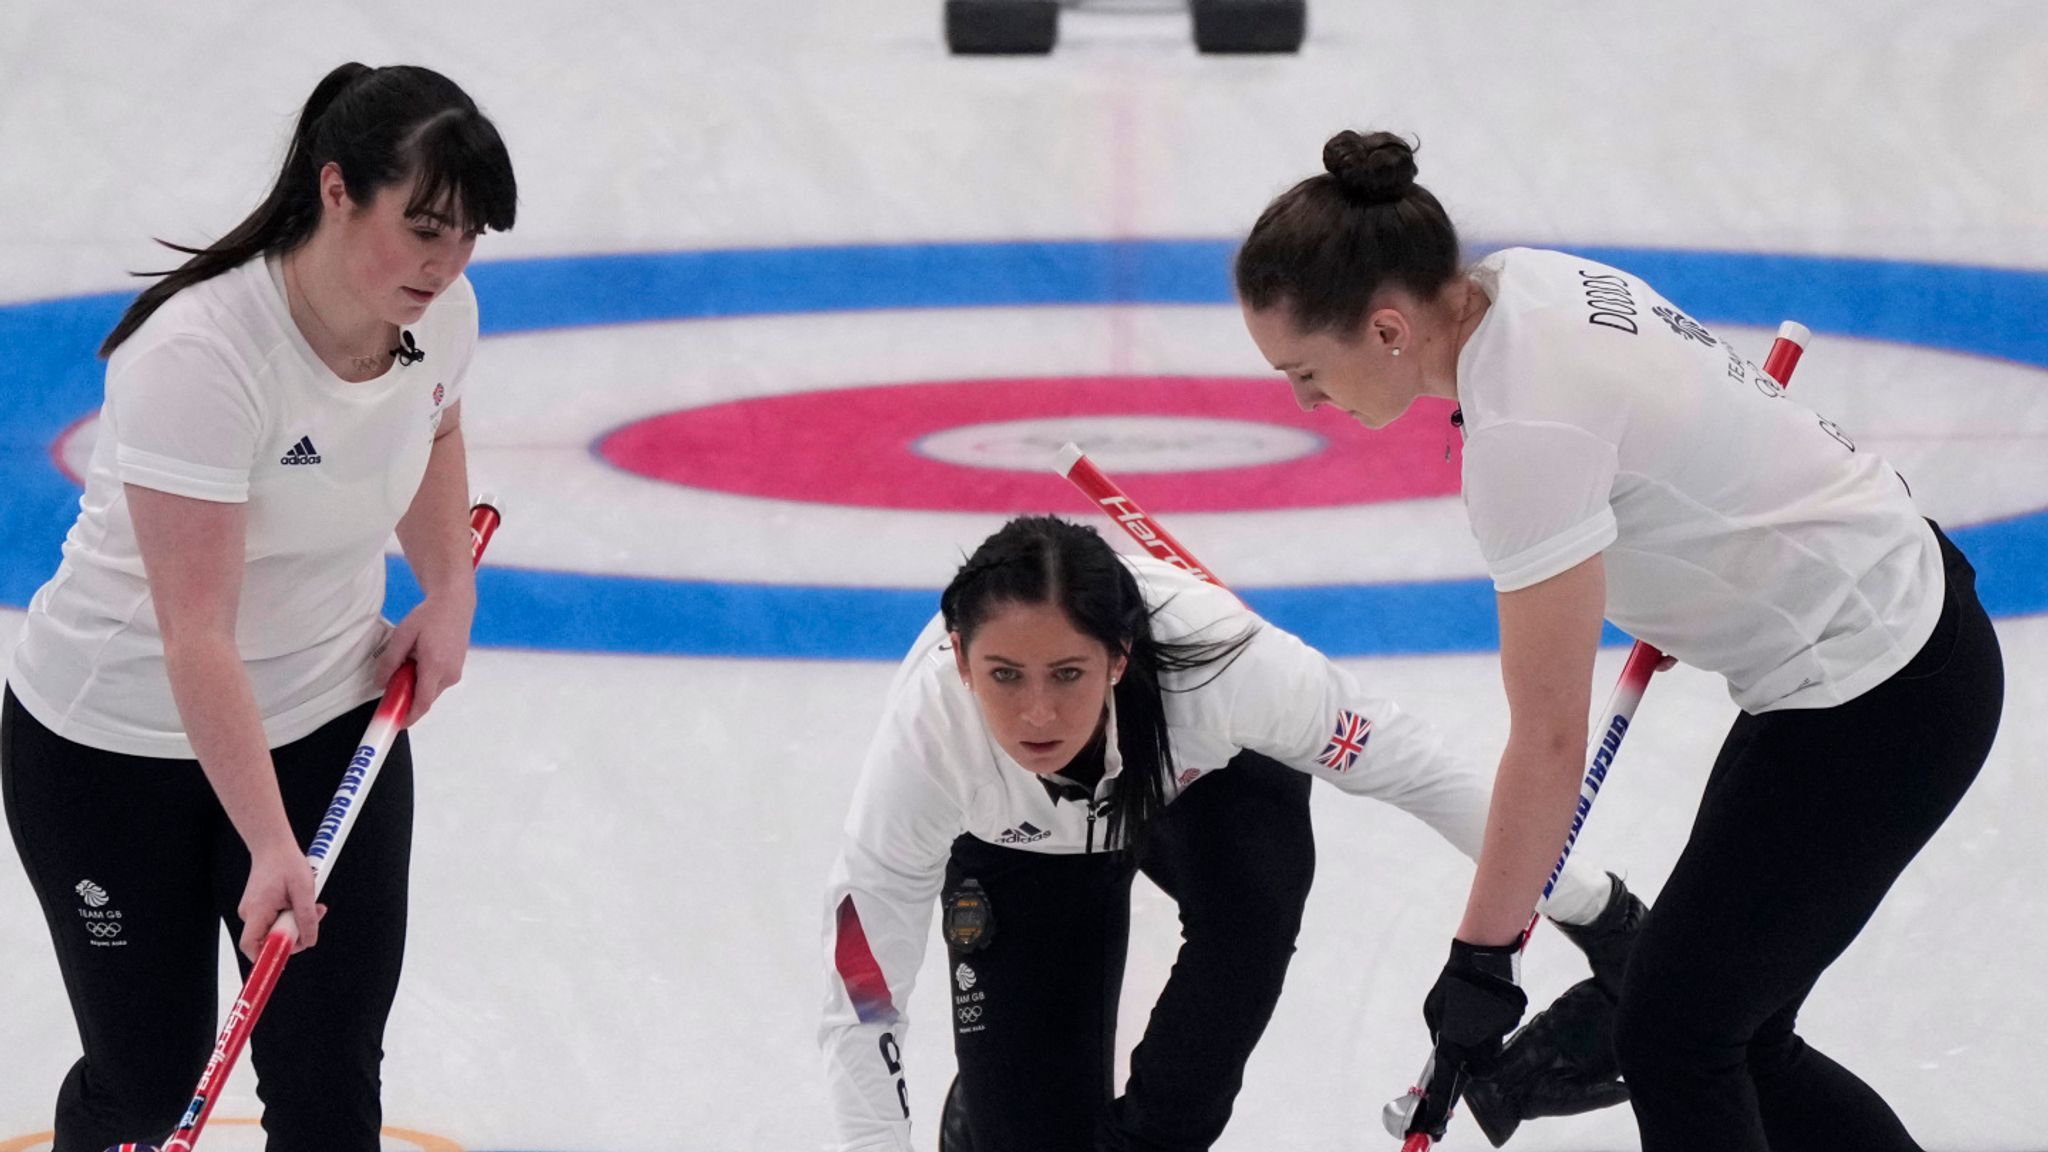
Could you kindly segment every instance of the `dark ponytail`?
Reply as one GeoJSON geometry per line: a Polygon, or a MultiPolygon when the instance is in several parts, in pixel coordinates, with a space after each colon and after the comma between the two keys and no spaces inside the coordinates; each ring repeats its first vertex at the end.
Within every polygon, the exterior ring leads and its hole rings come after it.
{"type": "Polygon", "coordinates": [[[1363,134],[1346,130],[1329,139],[1323,151],[1324,173],[1302,181],[1268,205],[1235,258],[1235,282],[1242,303],[1255,312],[1286,305],[1296,326],[1305,333],[1332,332],[1346,336],[1362,322],[1376,293],[1388,286],[1400,286],[1422,300],[1432,300],[1457,273],[1461,260],[1456,230],[1439,201],[1416,180],[1415,146],[1390,132],[1363,134]]]}
{"type": "Polygon", "coordinates": [[[976,630],[1000,607],[1012,604],[1057,604],[1075,629],[1129,658],[1121,680],[1114,689],[1118,720],[1118,747],[1124,765],[1109,814],[1108,843],[1131,849],[1141,845],[1150,822],[1165,808],[1168,783],[1175,773],[1163,698],[1162,676],[1213,667],[1219,675],[1252,639],[1252,627],[1232,637],[1208,641],[1166,643],[1155,639],[1150,622],[1156,609],[1147,607],[1134,574],[1096,532],[1054,517],[1015,518],[976,549],[941,595],[941,612],[947,627],[969,645],[976,630]]]}
{"type": "Polygon", "coordinates": [[[320,220],[319,173],[327,163],[338,163],[350,200],[364,206],[382,189],[412,178],[417,181],[405,212],[408,216],[453,205],[459,217],[453,226],[502,231],[512,228],[516,210],[516,184],[507,152],[494,126],[456,84],[430,69],[413,66],[372,67],[349,62],[334,69],[315,87],[300,115],[283,165],[267,197],[247,218],[211,245],[197,249],[159,240],[160,244],[191,257],[174,271],[136,274],[161,277],[134,300],[99,348],[100,357],[108,356],[172,295],[262,255],[290,252],[311,237],[320,220]]]}

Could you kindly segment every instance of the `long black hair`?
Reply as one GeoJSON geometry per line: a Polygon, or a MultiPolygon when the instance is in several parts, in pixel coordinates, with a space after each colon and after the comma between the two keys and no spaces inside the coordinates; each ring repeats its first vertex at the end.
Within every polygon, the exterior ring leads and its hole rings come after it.
{"type": "Polygon", "coordinates": [[[1142,844],[1146,828],[1165,806],[1167,783],[1175,773],[1162,695],[1162,675],[1213,667],[1219,675],[1253,638],[1255,625],[1229,637],[1205,641],[1160,642],[1152,633],[1152,615],[1165,605],[1147,607],[1134,574],[1096,532],[1053,516],[1016,517],[976,548],[941,595],[941,611],[946,627],[969,645],[976,630],[999,608],[1010,605],[1056,604],[1076,630],[1127,656],[1127,666],[1114,691],[1118,722],[1118,747],[1124,765],[1109,813],[1108,843],[1132,849],[1142,844]]]}
{"type": "Polygon", "coordinates": [[[454,206],[459,216],[451,225],[468,229],[506,231],[514,225],[517,188],[507,149],[494,126],[455,82],[428,68],[405,65],[376,68],[349,62],[332,70],[315,88],[303,108],[282,167],[268,196],[246,219],[211,245],[195,249],[162,240],[158,242],[191,257],[174,271],[136,274],[161,277],[134,300],[99,348],[101,358],[110,355],[166,300],[188,286],[211,279],[257,256],[289,252],[309,239],[320,221],[319,174],[327,163],[337,163],[350,199],[366,205],[379,190],[412,179],[416,181],[404,213],[410,216],[454,206]]]}
{"type": "Polygon", "coordinates": [[[1284,304],[1301,332],[1350,335],[1364,319],[1372,299],[1384,286],[1399,285],[1424,301],[1434,298],[1460,270],[1458,232],[1437,197],[1416,181],[1415,146],[1392,133],[1344,131],[1328,140],[1323,153],[1325,172],[1301,181],[1267,206],[1236,256],[1234,274],[1239,300],[1256,312],[1284,304]]]}

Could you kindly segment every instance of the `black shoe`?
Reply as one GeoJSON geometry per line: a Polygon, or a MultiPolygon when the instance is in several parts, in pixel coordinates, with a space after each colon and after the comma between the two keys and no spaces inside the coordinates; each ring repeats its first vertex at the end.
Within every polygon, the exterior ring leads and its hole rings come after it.
{"type": "Polygon", "coordinates": [[[1615,1003],[1592,978],[1574,986],[1512,1036],[1497,1063],[1484,1075],[1469,1080],[1463,1096],[1467,1111],[1494,1147],[1501,1147],[1525,1119],[1579,1114],[1627,1101],[1628,1095],[1611,1048],[1615,1003]]]}
{"type": "Polygon", "coordinates": [[[1595,978],[1611,1000],[1619,1001],[1629,951],[1649,912],[1648,906],[1628,891],[1621,878],[1609,872],[1612,888],[1608,904],[1594,921],[1586,925],[1557,924],[1560,930],[1586,955],[1595,978]]]}

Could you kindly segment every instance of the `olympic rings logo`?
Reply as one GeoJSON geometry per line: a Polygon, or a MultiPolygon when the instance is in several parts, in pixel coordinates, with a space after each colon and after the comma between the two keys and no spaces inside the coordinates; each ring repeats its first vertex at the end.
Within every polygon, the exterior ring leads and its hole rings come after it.
{"type": "Polygon", "coordinates": [[[983,1006],[976,1005],[957,1009],[957,1018],[960,1023],[971,1023],[979,1020],[983,1013],[983,1006]]]}
{"type": "Polygon", "coordinates": [[[104,921],[89,923],[85,925],[87,931],[96,938],[105,939],[110,939],[120,934],[123,926],[120,922],[104,921]]]}

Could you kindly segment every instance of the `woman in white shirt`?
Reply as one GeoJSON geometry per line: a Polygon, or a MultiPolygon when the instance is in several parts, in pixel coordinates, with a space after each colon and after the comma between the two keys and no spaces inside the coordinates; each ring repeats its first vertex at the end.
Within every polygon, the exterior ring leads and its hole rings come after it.
{"type": "MultiPolygon", "coordinates": [[[[1967,789],[1988,753],[2002,708],[2003,664],[1966,560],[1916,508],[1902,478],[1634,275],[1563,253],[1513,248],[1461,269],[1456,233],[1438,200],[1417,183],[1412,147],[1394,135],[1344,132],[1327,143],[1324,173],[1302,182],[1268,206],[1237,258],[1236,282],[1250,334],[1305,408],[1332,403],[1373,429],[1392,421],[1420,394],[1454,399],[1466,443],[1463,484],[1468,515],[1498,593],[1502,667],[1512,719],[1477,873],[1449,961],[1425,1008],[1440,1067],[1485,1066],[1520,1012],[1508,959],[1572,819],[1587,735],[1592,666],[1603,616],[1673,657],[1723,675],[1741,711],[1712,770],[1695,828],[1630,958],[1614,1042],[1647,1149],[1915,1148],[1891,1110],[1859,1079],[1804,1044],[1793,1030],[1800,1003],[1967,789]]],[[[1441,1133],[1444,1100],[1425,1101],[1422,1127],[1441,1133]]]]}
{"type": "Polygon", "coordinates": [[[327,891],[335,913],[314,906],[304,848],[344,771],[387,675],[409,656],[419,665],[413,722],[460,676],[474,606],[460,399],[477,332],[476,302],[463,273],[478,234],[512,226],[517,192],[500,135],[456,84],[427,68],[345,65],[325,76],[307,101],[271,193],[249,218],[141,293],[106,340],[107,392],[80,509],[55,576],[35,595],[7,676],[0,764],[9,827],[47,919],[85,1049],[57,1095],[55,1150],[84,1152],[169,1131],[187,1102],[214,1036],[217,937],[224,921],[250,955],[283,910],[293,910],[306,954],[277,991],[254,1035],[253,1057],[273,1148],[377,1149],[381,1042],[403,952],[412,799],[409,748],[400,737],[327,891]],[[382,622],[385,542],[395,531],[426,598],[394,630],[382,622]]]}
{"type": "MultiPolygon", "coordinates": [[[[903,662],[863,768],[826,898],[826,1009],[821,1033],[840,1149],[906,1151],[912,1147],[903,1043],[907,1008],[936,904],[943,904],[957,1073],[940,1132],[944,1152],[1076,1152],[1207,1149],[1224,1129],[1249,1056],[1280,993],[1314,866],[1306,789],[1311,775],[1415,814],[1466,854],[1477,853],[1488,798],[1482,772],[1445,754],[1432,731],[1294,637],[1258,619],[1228,592],[1150,558],[1121,559],[1096,533],[1049,516],[1016,519],[978,547],[941,596],[941,609],[903,662]],[[1184,942],[1118,1098],[1111,1082],[1133,869],[1150,875],[1179,904],[1184,942]]],[[[1612,981],[1643,908],[1622,887],[1571,867],[1546,908],[1612,981]]],[[[1610,1084],[1549,1085],[1581,1109],[1615,1100],[1610,1084]]]]}

